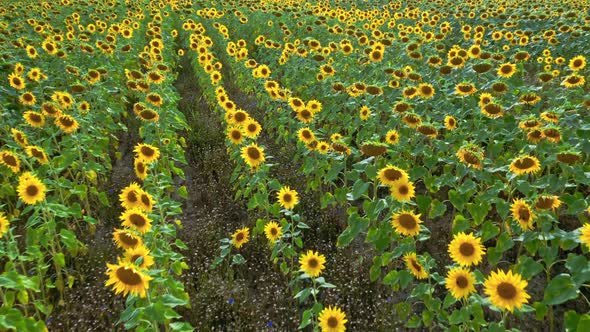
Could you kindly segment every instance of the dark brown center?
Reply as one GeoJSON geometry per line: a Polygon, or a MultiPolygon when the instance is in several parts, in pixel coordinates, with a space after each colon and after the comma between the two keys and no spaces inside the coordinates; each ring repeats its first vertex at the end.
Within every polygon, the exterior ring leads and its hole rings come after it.
{"type": "Polygon", "coordinates": [[[143,227],[146,223],[146,221],[144,217],[138,214],[131,214],[129,217],[130,222],[134,225],[138,227],[143,227]]]}
{"type": "Polygon", "coordinates": [[[465,288],[467,287],[469,283],[466,277],[464,276],[460,276],[456,278],[456,285],[460,288],[465,288]]]}
{"type": "Polygon", "coordinates": [[[249,147],[247,151],[248,156],[252,159],[256,160],[260,159],[261,155],[260,156],[260,151],[255,147],[249,147]]]}
{"type": "Polygon", "coordinates": [[[314,268],[318,267],[319,263],[317,259],[315,258],[310,258],[308,261],[308,265],[310,268],[314,268]]]}
{"type": "Polygon", "coordinates": [[[140,275],[136,273],[131,269],[123,267],[121,267],[117,269],[116,274],[117,278],[123,283],[127,285],[134,286],[138,285],[142,283],[142,279],[140,275]]]}
{"type": "Polygon", "coordinates": [[[461,255],[468,257],[473,255],[475,251],[475,250],[474,246],[470,243],[462,243],[459,248],[459,253],[460,251],[461,255]]]}
{"type": "Polygon", "coordinates": [[[26,192],[28,196],[30,196],[34,197],[35,196],[39,193],[39,188],[35,185],[29,185],[28,187],[27,185],[26,192]]]}
{"type": "Polygon", "coordinates": [[[337,328],[338,326],[339,321],[338,320],[336,317],[329,317],[327,321],[328,327],[333,328],[337,328]]]}
{"type": "Polygon", "coordinates": [[[142,155],[143,155],[147,157],[151,157],[155,154],[155,150],[151,148],[146,146],[142,146],[140,150],[142,155]]]}
{"type": "Polygon", "coordinates": [[[535,163],[534,163],[533,159],[532,159],[528,157],[524,157],[526,158],[518,159],[515,163],[515,167],[517,167],[519,169],[525,170],[530,168],[534,166],[535,163]]]}
{"type": "Polygon", "coordinates": [[[412,215],[408,214],[403,214],[399,216],[399,222],[402,227],[409,230],[414,229],[417,225],[416,221],[412,215]]]}
{"type": "Polygon", "coordinates": [[[496,290],[497,290],[498,295],[504,299],[509,300],[510,300],[516,297],[517,293],[517,288],[516,290],[515,286],[510,283],[506,282],[503,282],[498,285],[496,290]]]}
{"type": "Polygon", "coordinates": [[[530,212],[528,208],[523,206],[524,207],[520,207],[518,211],[519,218],[525,221],[528,221],[530,218],[531,217],[530,212]]]}

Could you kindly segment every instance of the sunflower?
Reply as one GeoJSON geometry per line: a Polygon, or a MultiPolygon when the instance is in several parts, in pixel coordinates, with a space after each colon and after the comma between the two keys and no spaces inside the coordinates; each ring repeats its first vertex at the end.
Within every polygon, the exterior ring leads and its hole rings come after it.
{"type": "Polygon", "coordinates": [[[534,105],[538,103],[541,99],[542,98],[535,93],[525,93],[527,94],[523,94],[519,99],[519,101],[523,103],[523,104],[534,105]]]}
{"type": "Polygon", "coordinates": [[[130,231],[126,229],[116,229],[113,233],[113,239],[118,248],[122,248],[126,250],[135,248],[143,245],[143,241],[139,236],[135,235],[130,231]]]}
{"type": "Polygon", "coordinates": [[[23,113],[23,117],[28,125],[39,128],[43,127],[45,123],[45,116],[41,113],[39,113],[31,111],[27,111],[23,113]]]}
{"type": "Polygon", "coordinates": [[[136,183],[132,183],[124,188],[119,195],[119,199],[123,208],[129,210],[140,206],[141,204],[140,198],[143,191],[140,186],[136,183]]]}
{"type": "Polygon", "coordinates": [[[419,262],[417,258],[416,253],[412,252],[405,255],[404,254],[404,259],[407,269],[409,269],[412,274],[418,279],[424,279],[428,278],[428,274],[425,270],[421,263],[419,262]]]}
{"type": "Polygon", "coordinates": [[[360,114],[360,119],[363,121],[367,121],[368,119],[371,115],[371,110],[366,106],[362,106],[359,112],[360,114]]]}
{"type": "Polygon", "coordinates": [[[302,142],[306,144],[308,144],[314,141],[315,141],[315,134],[310,128],[306,127],[298,130],[297,135],[298,133],[298,139],[302,142]]]}
{"type": "Polygon", "coordinates": [[[528,284],[527,281],[523,280],[520,274],[509,271],[506,273],[499,269],[497,272],[492,272],[490,276],[486,279],[484,284],[485,290],[485,294],[490,296],[490,302],[495,306],[501,309],[507,309],[511,312],[515,309],[521,309],[522,305],[527,303],[530,296],[526,293],[525,289],[528,284]]]}
{"type": "Polygon", "coordinates": [[[520,225],[523,230],[527,230],[532,228],[534,218],[536,217],[531,208],[524,200],[520,199],[516,199],[511,206],[511,210],[512,216],[520,225]]]}
{"type": "Polygon", "coordinates": [[[137,177],[142,181],[146,180],[147,175],[148,167],[145,163],[145,162],[141,160],[136,158],[135,160],[134,158],[134,172],[137,177]]]}
{"type": "Polygon", "coordinates": [[[550,111],[546,111],[541,113],[541,117],[544,121],[552,123],[558,123],[559,121],[559,116],[556,112],[550,111]]]}
{"type": "Polygon", "coordinates": [[[306,107],[305,103],[299,98],[294,97],[290,97],[288,101],[289,105],[295,112],[299,112],[305,109],[306,107]]]}
{"type": "Polygon", "coordinates": [[[25,81],[20,75],[13,73],[11,73],[8,77],[9,82],[10,86],[18,90],[21,90],[25,88],[26,86],[25,81]]]}
{"type": "Polygon", "coordinates": [[[75,118],[69,115],[63,114],[62,114],[55,119],[55,123],[60,129],[66,133],[71,133],[75,131],[79,128],[79,125],[75,118]]]}
{"type": "Polygon", "coordinates": [[[346,330],[345,324],[347,323],[346,315],[340,308],[328,306],[321,311],[318,317],[319,325],[321,329],[321,332],[345,332],[346,330]]]}
{"type": "Polygon", "coordinates": [[[536,173],[541,170],[539,161],[537,158],[527,155],[514,159],[510,165],[510,171],[518,175],[526,174],[531,173],[536,173]]]}
{"type": "Polygon", "coordinates": [[[17,155],[12,152],[8,151],[0,151],[0,165],[4,165],[11,169],[14,173],[18,173],[20,170],[20,161],[17,155]]]}
{"type": "Polygon", "coordinates": [[[146,101],[156,106],[160,106],[162,105],[164,101],[162,97],[157,93],[152,92],[152,93],[147,94],[146,99],[146,101]]]}
{"type": "Polygon", "coordinates": [[[429,99],[433,97],[435,93],[435,91],[434,87],[430,84],[426,83],[421,83],[423,84],[419,84],[418,88],[418,92],[421,97],[425,99],[429,99]]]}
{"type": "Polygon", "coordinates": [[[26,50],[28,57],[33,59],[37,57],[38,53],[36,49],[32,46],[31,45],[27,45],[26,48],[26,50]]]}
{"type": "Polygon", "coordinates": [[[422,120],[418,114],[412,112],[408,112],[403,116],[402,121],[411,128],[416,128],[422,124],[422,120]]]}
{"type": "Polygon", "coordinates": [[[271,221],[266,224],[264,228],[264,232],[268,240],[272,243],[276,242],[282,235],[282,228],[277,222],[271,221]]]}
{"type": "Polygon", "coordinates": [[[24,92],[19,98],[20,105],[21,104],[27,106],[31,106],[35,105],[37,100],[34,94],[30,92],[24,92]]]}
{"type": "Polygon", "coordinates": [[[579,71],[585,68],[586,64],[586,59],[584,56],[580,55],[570,59],[568,67],[573,71],[579,71]]]}
{"type": "Polygon", "coordinates": [[[159,120],[159,115],[156,111],[147,108],[139,112],[138,116],[141,120],[149,122],[158,122],[159,120]]]}
{"type": "Polygon", "coordinates": [[[420,223],[422,223],[422,220],[420,220],[420,214],[415,214],[414,212],[402,210],[401,212],[396,213],[392,214],[392,219],[390,223],[394,228],[396,233],[401,235],[412,236],[419,234],[420,230],[420,223]]]}
{"type": "Polygon", "coordinates": [[[150,250],[143,245],[136,246],[138,247],[127,249],[125,252],[123,261],[126,263],[136,265],[136,267],[140,269],[149,269],[154,263],[154,258],[150,254],[150,250]],[[137,260],[141,257],[142,259],[141,264],[137,265],[136,264],[137,260]]]}
{"type": "Polygon", "coordinates": [[[0,212],[0,238],[2,238],[4,234],[5,234],[8,232],[10,224],[8,219],[4,213],[5,212],[0,212]]]}
{"type": "Polygon", "coordinates": [[[37,146],[26,146],[25,149],[26,154],[30,157],[32,157],[36,159],[39,163],[44,164],[48,162],[49,160],[44,150],[41,148],[37,146]]]}
{"type": "Polygon", "coordinates": [[[462,268],[454,268],[449,271],[445,280],[445,286],[448,291],[450,291],[451,295],[457,299],[467,298],[471,294],[476,292],[475,286],[475,277],[473,273],[466,269],[462,268]]]}
{"type": "Polygon", "coordinates": [[[149,281],[153,279],[146,274],[136,269],[136,268],[133,264],[122,262],[115,264],[107,264],[108,270],[106,273],[109,277],[105,284],[107,286],[113,285],[112,286],[116,294],[122,293],[125,297],[128,294],[134,295],[143,298],[146,296],[146,291],[149,287],[149,281]]]}
{"type": "Polygon", "coordinates": [[[315,114],[306,108],[302,110],[296,113],[296,118],[300,121],[304,123],[309,123],[313,121],[315,114]]]}
{"type": "Polygon", "coordinates": [[[46,187],[36,176],[29,172],[24,172],[19,178],[19,182],[17,190],[19,198],[26,204],[33,205],[44,200],[45,198],[46,187]]]}
{"type": "Polygon", "coordinates": [[[300,270],[312,277],[317,277],[321,274],[323,269],[325,268],[324,263],[325,265],[326,260],[325,256],[311,250],[308,250],[307,253],[301,255],[299,259],[300,266],[300,270]]]}
{"type": "MultiPolygon", "coordinates": [[[[580,233],[579,240],[589,248],[590,248],[590,223],[585,223],[580,229],[580,233]]],[[[587,211],[588,214],[590,214],[590,207],[587,211]]]]}
{"type": "Polygon", "coordinates": [[[250,145],[246,146],[241,149],[241,156],[246,163],[253,169],[257,168],[259,165],[265,161],[264,149],[260,147],[254,143],[250,145]]]}
{"type": "Polygon", "coordinates": [[[508,62],[500,65],[497,70],[497,75],[500,77],[505,78],[509,78],[513,76],[516,72],[516,65],[508,62]]]}
{"type": "Polygon", "coordinates": [[[448,251],[452,259],[461,266],[467,266],[476,265],[481,262],[486,250],[484,246],[481,243],[481,239],[472,235],[472,233],[466,234],[462,232],[455,235],[453,239],[448,246],[448,251]]]}
{"type": "Polygon", "coordinates": [[[318,141],[315,149],[321,154],[327,154],[330,150],[330,144],[324,141],[318,141]]]}
{"type": "Polygon", "coordinates": [[[541,210],[547,210],[551,209],[554,210],[558,208],[561,204],[562,203],[558,196],[554,195],[543,195],[538,197],[535,204],[535,208],[541,210]]]}
{"type": "Polygon", "coordinates": [[[143,143],[139,143],[135,146],[134,151],[136,154],[136,158],[147,163],[150,163],[156,161],[160,156],[160,152],[158,148],[152,145],[147,144],[143,143]]]}
{"type": "Polygon", "coordinates": [[[446,116],[445,117],[444,124],[447,129],[447,130],[452,131],[456,129],[457,127],[457,121],[455,117],[448,115],[446,116]]]}
{"type": "Polygon", "coordinates": [[[286,209],[293,209],[298,202],[299,202],[298,194],[295,190],[291,190],[289,186],[285,186],[281,188],[277,194],[277,198],[280,205],[282,207],[286,209]]]}
{"type": "Polygon", "coordinates": [[[152,196],[148,193],[142,190],[139,194],[139,203],[137,207],[138,208],[142,210],[147,212],[151,212],[153,210],[153,206],[154,202],[152,196]]]}
{"type": "Polygon", "coordinates": [[[585,77],[581,75],[573,74],[572,74],[568,76],[562,81],[561,85],[566,87],[567,88],[572,88],[580,86],[583,86],[585,83],[585,77]]]}
{"type": "Polygon", "coordinates": [[[378,174],[378,178],[381,184],[392,186],[399,181],[409,181],[409,176],[406,171],[402,169],[392,165],[388,164],[387,166],[379,170],[378,174]]]}
{"type": "Polygon", "coordinates": [[[536,130],[529,131],[527,134],[527,138],[530,142],[535,143],[537,143],[544,139],[545,137],[542,131],[535,129],[536,130]]]}
{"type": "Polygon", "coordinates": [[[229,126],[227,132],[227,138],[234,144],[238,145],[242,143],[245,137],[244,133],[242,128],[237,126],[229,126]]]}
{"type": "Polygon", "coordinates": [[[232,123],[233,123],[239,126],[244,127],[246,123],[250,120],[250,115],[245,111],[240,109],[233,112],[232,123]]]}
{"type": "Polygon", "coordinates": [[[477,90],[473,84],[469,83],[461,83],[456,85],[455,89],[455,93],[460,96],[467,96],[471,95],[477,91],[477,90]]]}
{"type": "Polygon", "coordinates": [[[262,129],[261,125],[255,120],[253,119],[249,119],[249,120],[245,122],[243,126],[245,133],[246,136],[252,138],[256,138],[260,133],[262,129]]]}
{"type": "Polygon", "coordinates": [[[397,130],[389,130],[386,135],[385,137],[385,141],[389,144],[394,145],[398,143],[400,138],[399,134],[397,130]]]}
{"type": "Polygon", "coordinates": [[[249,230],[248,226],[243,228],[239,229],[234,232],[231,237],[232,239],[231,241],[232,245],[239,249],[240,248],[246,243],[249,242],[249,230]]]}
{"type": "Polygon", "coordinates": [[[322,103],[317,100],[311,100],[307,102],[306,108],[315,114],[321,112],[322,108],[322,103]]]}
{"type": "Polygon", "coordinates": [[[414,186],[412,182],[406,179],[402,179],[394,182],[390,187],[390,193],[393,198],[400,202],[404,202],[409,201],[415,196],[415,190],[414,186]]]}
{"type": "Polygon", "coordinates": [[[134,229],[135,230],[142,234],[144,234],[150,230],[152,221],[142,210],[138,208],[127,210],[122,213],[120,219],[122,222],[122,226],[134,229]]]}

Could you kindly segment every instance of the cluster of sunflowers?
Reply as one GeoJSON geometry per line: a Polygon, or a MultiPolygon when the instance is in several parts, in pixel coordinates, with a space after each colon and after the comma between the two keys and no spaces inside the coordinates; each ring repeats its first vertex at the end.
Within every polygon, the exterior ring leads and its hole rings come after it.
{"type": "MultiPolygon", "coordinates": [[[[423,317],[404,321],[408,327],[462,325],[467,327],[503,325],[507,317],[494,315],[494,311],[513,312],[521,318],[531,311],[555,329],[554,307],[569,300],[586,306],[583,282],[588,246],[588,152],[588,110],[586,57],[580,53],[588,35],[590,18],[573,14],[588,7],[580,1],[564,6],[550,0],[539,6],[522,2],[503,4],[478,2],[475,8],[457,3],[452,11],[431,2],[409,7],[399,3],[362,4],[357,2],[323,3],[276,1],[247,5],[248,11],[224,4],[225,15],[198,14],[219,33],[208,35],[224,67],[229,67],[238,89],[256,96],[257,105],[262,111],[264,133],[284,145],[295,148],[292,157],[307,180],[299,188],[318,198],[322,207],[334,206],[347,210],[348,224],[337,243],[345,247],[361,234],[376,253],[369,277],[397,289],[419,289],[408,293],[408,300],[424,303],[423,317]],[[444,258],[426,241],[443,235],[447,240],[450,257],[444,258]],[[537,280],[544,274],[542,290],[527,290],[527,280],[537,280]],[[486,297],[477,294],[476,286],[482,283],[486,297]],[[561,293],[564,280],[570,280],[566,293],[561,293]],[[384,196],[381,187],[388,187],[390,196],[384,196]]],[[[235,175],[239,196],[248,199],[250,209],[263,209],[276,218],[274,204],[267,203],[272,191],[281,189],[267,174],[262,147],[243,146],[242,157],[251,166],[251,159],[260,159],[247,179],[235,175]]],[[[249,227],[232,235],[234,245],[249,239],[249,227]]],[[[583,313],[567,312],[570,317],[583,317],[583,313]]],[[[400,313],[408,303],[399,303],[400,313]]],[[[268,222],[269,232],[277,228],[268,222]]]]}

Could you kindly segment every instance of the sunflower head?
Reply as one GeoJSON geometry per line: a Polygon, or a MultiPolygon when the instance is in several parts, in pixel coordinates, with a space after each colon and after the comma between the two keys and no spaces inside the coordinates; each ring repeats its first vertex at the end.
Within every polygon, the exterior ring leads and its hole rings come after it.
{"type": "Polygon", "coordinates": [[[19,182],[17,190],[19,198],[26,204],[33,205],[45,200],[46,186],[36,176],[29,172],[24,172],[19,178],[19,182]]]}
{"type": "Polygon", "coordinates": [[[245,243],[249,242],[249,229],[250,228],[247,227],[236,230],[232,235],[232,241],[231,243],[238,249],[242,247],[245,243]]]}
{"type": "Polygon", "coordinates": [[[265,161],[264,149],[260,147],[254,143],[246,146],[241,149],[241,156],[244,161],[253,169],[257,168],[261,164],[265,161]]]}
{"type": "Polygon", "coordinates": [[[415,195],[415,189],[414,184],[410,181],[406,179],[402,179],[394,182],[390,187],[390,192],[392,197],[396,200],[400,202],[406,202],[411,200],[415,195]]]}
{"type": "Polygon", "coordinates": [[[510,165],[510,170],[517,175],[519,175],[539,172],[541,169],[539,160],[537,158],[527,155],[525,155],[514,159],[510,165]]]}
{"type": "Polygon", "coordinates": [[[506,272],[499,270],[496,272],[492,272],[486,280],[484,284],[486,294],[490,296],[490,302],[495,306],[503,310],[508,310],[511,312],[515,309],[520,309],[522,305],[527,303],[530,298],[525,289],[528,284],[520,275],[511,271],[506,272]]]}
{"type": "Polygon", "coordinates": [[[308,250],[308,252],[301,255],[299,259],[300,266],[300,270],[312,277],[317,277],[321,274],[323,269],[325,268],[324,263],[325,265],[326,260],[325,256],[311,250],[308,250]]]}
{"type": "Polygon", "coordinates": [[[109,278],[106,282],[106,286],[112,286],[112,287],[116,294],[122,293],[125,296],[129,294],[135,295],[143,298],[146,296],[146,292],[149,287],[149,282],[152,278],[139,270],[133,264],[122,262],[117,263],[119,264],[107,264],[108,269],[107,274],[109,278]]]}
{"type": "Polygon", "coordinates": [[[147,269],[154,264],[154,258],[150,254],[150,250],[142,244],[134,248],[131,248],[125,251],[124,257],[123,261],[126,263],[135,265],[138,269],[147,269]],[[141,263],[138,264],[138,259],[141,258],[141,263]]]}
{"type": "Polygon", "coordinates": [[[409,253],[404,256],[404,261],[408,270],[418,279],[424,279],[428,278],[428,273],[424,268],[424,267],[418,260],[416,253],[412,252],[413,253],[409,253]]]}
{"type": "Polygon", "coordinates": [[[143,161],[147,163],[150,163],[157,160],[160,156],[160,150],[156,147],[155,146],[143,143],[139,143],[135,146],[134,151],[136,154],[136,159],[142,160],[143,161]]]}
{"type": "Polygon", "coordinates": [[[347,322],[346,315],[340,308],[328,306],[321,311],[318,317],[319,325],[323,332],[344,332],[346,329],[345,325],[347,322]]]}
{"type": "Polygon", "coordinates": [[[511,210],[512,216],[519,224],[523,230],[527,230],[532,228],[534,219],[536,217],[530,206],[522,199],[516,199],[511,206],[511,210]]]}
{"type": "Polygon", "coordinates": [[[268,240],[272,243],[276,242],[282,235],[282,228],[277,222],[271,221],[266,224],[264,228],[264,232],[268,240]]]}
{"type": "Polygon", "coordinates": [[[468,235],[462,232],[455,235],[448,247],[448,251],[452,259],[461,266],[468,266],[480,264],[485,253],[485,247],[481,243],[481,239],[470,233],[468,235]]]}
{"type": "Polygon", "coordinates": [[[470,295],[476,292],[475,285],[476,280],[474,274],[467,269],[463,268],[454,268],[449,271],[445,280],[445,286],[448,291],[450,291],[451,295],[457,299],[461,299],[466,298],[470,295]]]}
{"type": "Polygon", "coordinates": [[[293,190],[288,186],[285,186],[281,188],[277,194],[277,198],[280,205],[282,207],[286,209],[292,209],[298,204],[299,200],[297,191],[293,190]]]}
{"type": "Polygon", "coordinates": [[[122,222],[122,226],[133,229],[142,234],[144,234],[150,230],[152,221],[143,211],[137,208],[127,210],[122,213],[120,219],[122,222]]]}
{"type": "Polygon", "coordinates": [[[423,222],[420,218],[421,214],[415,214],[414,212],[402,210],[402,211],[393,214],[392,217],[391,224],[397,234],[408,236],[414,236],[420,233],[420,224],[423,222]]]}
{"type": "Polygon", "coordinates": [[[116,245],[121,248],[126,249],[131,249],[144,244],[141,238],[130,231],[125,229],[116,229],[113,233],[113,239],[116,245]]]}

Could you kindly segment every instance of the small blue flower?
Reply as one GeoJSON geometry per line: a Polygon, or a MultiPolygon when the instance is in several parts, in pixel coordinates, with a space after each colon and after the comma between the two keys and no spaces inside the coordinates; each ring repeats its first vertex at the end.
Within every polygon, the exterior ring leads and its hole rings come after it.
{"type": "Polygon", "coordinates": [[[267,324],[268,327],[273,327],[273,322],[271,321],[270,320],[267,324]]]}
{"type": "Polygon", "coordinates": [[[230,305],[234,303],[234,299],[230,298],[228,301],[228,302],[230,305]]]}

